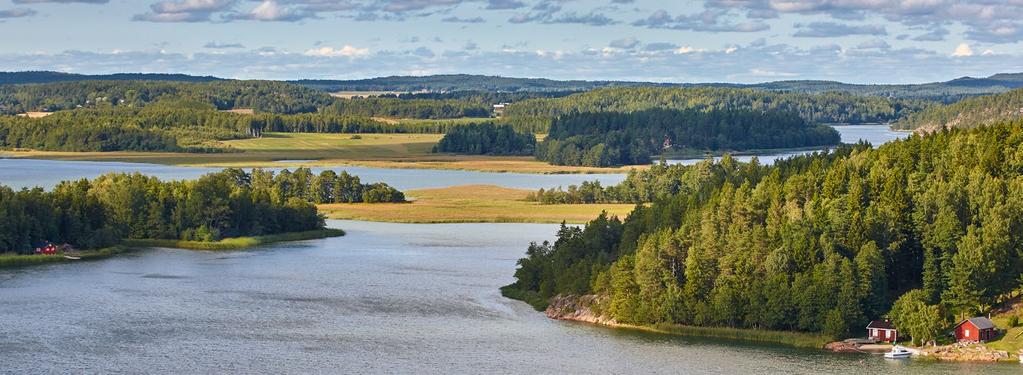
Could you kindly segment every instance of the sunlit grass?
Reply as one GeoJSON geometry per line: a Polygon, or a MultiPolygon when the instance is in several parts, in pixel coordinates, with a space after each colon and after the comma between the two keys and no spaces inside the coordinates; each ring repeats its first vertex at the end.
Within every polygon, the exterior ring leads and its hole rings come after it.
{"type": "Polygon", "coordinates": [[[341,219],[412,223],[452,223],[475,222],[510,223],[584,223],[593,219],[603,211],[624,218],[635,207],[630,204],[570,204],[544,205],[524,200],[529,190],[505,188],[491,185],[464,185],[445,188],[413,190],[406,191],[406,195],[414,200],[410,203],[338,204],[319,205],[319,210],[330,218],[341,219]]]}

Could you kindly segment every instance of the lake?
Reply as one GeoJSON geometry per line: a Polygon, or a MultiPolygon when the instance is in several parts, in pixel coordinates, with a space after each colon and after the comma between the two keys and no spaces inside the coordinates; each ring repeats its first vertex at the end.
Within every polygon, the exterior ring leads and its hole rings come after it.
{"type": "MultiPolygon", "coordinates": [[[[884,125],[832,125],[840,134],[842,143],[856,143],[862,140],[868,142],[876,147],[888,142],[908,137],[912,133],[895,131],[884,125]]],[[[749,162],[755,155],[762,165],[771,165],[777,160],[811,153],[824,149],[815,149],[813,150],[791,150],[775,152],[765,152],[752,155],[738,155],[733,157],[738,161],[749,162]]],[[[670,164],[692,165],[704,160],[706,158],[688,158],[665,160],[670,164]]],[[[722,157],[715,157],[719,161],[722,157]]]]}
{"type": "Polygon", "coordinates": [[[738,342],[674,337],[550,320],[525,304],[500,297],[498,287],[513,281],[511,274],[529,239],[552,239],[557,226],[529,224],[393,224],[331,220],[330,226],[347,229],[346,237],[274,245],[237,252],[206,252],[166,249],[153,249],[109,259],[0,271],[0,353],[6,373],[62,372],[295,373],[534,373],[841,374],[854,372],[899,374],[1018,373],[1020,366],[888,361],[877,355],[851,355],[738,342]]]}
{"type": "MultiPolygon", "coordinates": [[[[331,169],[339,172],[343,170],[360,177],[362,183],[385,182],[401,190],[444,187],[471,184],[489,184],[512,188],[535,189],[559,186],[578,185],[585,181],[599,180],[605,186],[617,184],[626,178],[624,174],[532,174],[483,172],[451,170],[415,169],[394,169],[363,167],[336,167],[331,169]]],[[[91,178],[110,172],[136,172],[172,180],[196,178],[204,174],[217,171],[222,168],[184,167],[141,163],[74,161],[0,158],[0,184],[17,188],[39,186],[49,188],[64,180],[91,178]]],[[[310,168],[315,174],[327,168],[316,167],[310,168]]],[[[264,168],[268,170],[279,171],[283,168],[264,168]]]]}

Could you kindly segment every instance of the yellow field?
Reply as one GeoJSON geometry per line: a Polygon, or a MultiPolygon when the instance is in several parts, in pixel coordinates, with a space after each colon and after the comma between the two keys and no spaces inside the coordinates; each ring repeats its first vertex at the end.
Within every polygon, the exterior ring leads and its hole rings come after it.
{"type": "Polygon", "coordinates": [[[582,204],[542,205],[524,200],[530,190],[512,189],[489,185],[464,185],[446,188],[414,190],[407,191],[406,195],[415,201],[408,203],[341,204],[319,205],[320,212],[333,219],[342,219],[410,223],[454,223],[477,222],[521,223],[584,223],[593,219],[603,211],[624,218],[635,206],[628,204],[582,204]]]}
{"type": "Polygon", "coordinates": [[[510,157],[438,154],[431,153],[432,147],[443,136],[439,134],[357,134],[266,133],[262,138],[226,141],[220,144],[241,152],[232,152],[215,154],[150,152],[76,152],[14,151],[0,152],[1,156],[65,160],[79,160],[137,162],[187,166],[237,167],[359,166],[407,169],[438,169],[550,174],[569,173],[624,173],[633,168],[643,168],[647,166],[636,166],[616,168],[553,166],[530,157],[510,157]]]}

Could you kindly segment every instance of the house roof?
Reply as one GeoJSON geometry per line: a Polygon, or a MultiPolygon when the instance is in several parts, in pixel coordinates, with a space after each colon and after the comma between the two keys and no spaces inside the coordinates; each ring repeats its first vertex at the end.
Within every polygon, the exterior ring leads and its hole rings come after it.
{"type": "Polygon", "coordinates": [[[887,329],[894,330],[895,328],[891,323],[890,321],[886,320],[875,320],[870,322],[866,328],[887,329]]]}
{"type": "Polygon", "coordinates": [[[973,325],[979,329],[994,329],[995,327],[994,323],[989,319],[985,317],[974,317],[965,320],[957,324],[956,327],[960,326],[966,322],[970,322],[973,325]]]}

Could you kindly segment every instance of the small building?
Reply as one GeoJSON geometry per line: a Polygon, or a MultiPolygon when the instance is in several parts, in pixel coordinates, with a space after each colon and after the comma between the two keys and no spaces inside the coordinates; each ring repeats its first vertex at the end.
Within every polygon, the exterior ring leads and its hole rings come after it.
{"type": "Polygon", "coordinates": [[[985,317],[974,317],[962,321],[954,327],[954,335],[957,341],[964,342],[987,342],[995,339],[997,334],[997,330],[993,322],[989,319],[985,317]]]}
{"type": "Polygon", "coordinates": [[[48,241],[45,241],[35,244],[35,248],[34,253],[37,254],[42,254],[47,255],[56,254],[58,251],[58,247],[54,244],[48,241]]]}
{"type": "Polygon", "coordinates": [[[884,320],[875,320],[870,322],[867,327],[868,338],[882,342],[897,342],[898,336],[897,330],[888,318],[884,320]]]}
{"type": "Polygon", "coordinates": [[[493,112],[494,116],[499,118],[503,116],[504,111],[506,108],[510,103],[501,103],[497,104],[493,104],[493,112]]]}

